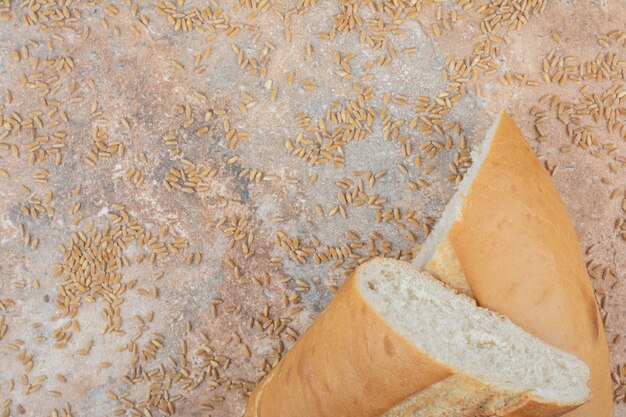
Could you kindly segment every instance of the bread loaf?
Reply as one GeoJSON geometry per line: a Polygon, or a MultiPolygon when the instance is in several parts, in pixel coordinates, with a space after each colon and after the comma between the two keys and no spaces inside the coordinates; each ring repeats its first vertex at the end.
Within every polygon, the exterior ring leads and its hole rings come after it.
{"type": "Polygon", "coordinates": [[[476,306],[474,300],[458,294],[408,263],[389,259],[376,259],[362,264],[345,283],[330,304],[271,372],[258,384],[248,402],[245,417],[377,417],[498,416],[511,415],[539,417],[555,416],[572,409],[588,399],[588,370],[584,362],[539,340],[497,314],[476,306]]]}
{"type": "Polygon", "coordinates": [[[549,176],[510,117],[504,111],[487,136],[479,152],[473,156],[473,165],[459,186],[459,190],[446,207],[438,223],[414,260],[415,265],[426,270],[459,291],[474,297],[478,304],[506,316],[523,329],[552,345],[575,355],[586,362],[590,369],[592,400],[566,416],[571,417],[612,417],[612,395],[609,368],[608,348],[603,327],[576,234],[566,208],[549,176]]]}

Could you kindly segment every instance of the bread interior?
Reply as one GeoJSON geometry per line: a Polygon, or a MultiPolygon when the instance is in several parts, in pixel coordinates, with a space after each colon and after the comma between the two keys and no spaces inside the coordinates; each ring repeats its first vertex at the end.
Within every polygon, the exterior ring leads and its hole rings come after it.
{"type": "Polygon", "coordinates": [[[470,298],[457,294],[435,279],[405,262],[388,259],[375,259],[360,266],[356,275],[359,290],[368,304],[401,335],[438,362],[492,385],[498,389],[523,393],[530,392],[533,397],[541,401],[565,404],[580,404],[590,397],[587,385],[589,371],[585,363],[569,353],[558,350],[526,332],[505,318],[478,306],[470,298]]]}

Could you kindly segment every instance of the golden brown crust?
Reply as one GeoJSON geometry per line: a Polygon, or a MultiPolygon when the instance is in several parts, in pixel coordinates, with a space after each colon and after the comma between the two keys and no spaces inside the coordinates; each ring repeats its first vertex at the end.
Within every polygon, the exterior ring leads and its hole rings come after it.
{"type": "Polygon", "coordinates": [[[501,415],[504,417],[556,417],[566,415],[570,415],[571,410],[579,409],[579,406],[564,407],[560,405],[541,403],[534,401],[529,401],[521,407],[515,407],[512,411],[501,415]]]}
{"type": "MultiPolygon", "coordinates": [[[[506,415],[507,409],[522,413],[509,416],[540,417],[552,417],[572,408],[568,406],[538,403],[528,392],[513,392],[503,390],[437,362],[399,334],[365,301],[358,287],[358,268],[340,290],[330,304],[273,370],[258,384],[248,402],[245,417],[453,417],[506,415]]],[[[386,262],[401,262],[408,268],[416,268],[400,261],[383,260],[386,262]]]]}
{"type": "Polygon", "coordinates": [[[577,407],[575,406],[568,407],[562,405],[542,403],[524,395],[515,395],[496,390],[488,385],[462,374],[455,374],[431,386],[388,411],[383,417],[492,417],[496,416],[507,417],[554,417],[559,416],[577,407]]]}
{"type": "MultiPolygon", "coordinates": [[[[501,392],[487,384],[481,383],[475,379],[463,374],[455,374],[434,384],[392,408],[384,414],[384,417],[481,417],[485,416],[502,415],[502,411],[511,408],[517,409],[529,401],[527,395],[501,392]]],[[[550,417],[554,414],[545,414],[544,417],[550,417]]]]}
{"type": "Polygon", "coordinates": [[[397,403],[452,374],[452,370],[423,355],[409,342],[393,330],[363,299],[357,287],[355,277],[347,280],[330,304],[286,355],[271,373],[271,383],[265,384],[263,380],[251,395],[245,417],[289,417],[342,416],[377,417],[397,403]]]}
{"type": "Polygon", "coordinates": [[[566,416],[573,417],[607,417],[612,415],[612,397],[609,370],[608,349],[602,324],[577,237],[566,208],[549,176],[528,145],[510,117],[505,112],[501,118],[490,149],[466,197],[466,202],[458,219],[454,222],[442,247],[449,243],[452,247],[473,294],[479,304],[504,315],[532,334],[557,347],[574,354],[586,362],[591,370],[590,386],[593,394],[592,400],[566,416]]]}

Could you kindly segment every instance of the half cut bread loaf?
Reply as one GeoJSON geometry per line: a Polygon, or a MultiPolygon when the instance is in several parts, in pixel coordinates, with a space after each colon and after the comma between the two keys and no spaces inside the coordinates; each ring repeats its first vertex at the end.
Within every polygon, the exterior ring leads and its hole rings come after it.
{"type": "Polygon", "coordinates": [[[478,153],[473,156],[474,163],[459,186],[458,191],[444,210],[440,220],[414,260],[414,265],[425,270],[459,291],[475,298],[478,304],[503,315],[527,331],[554,346],[569,352],[586,362],[591,372],[592,400],[566,416],[571,417],[610,417],[613,413],[608,351],[604,330],[575,231],[564,204],[550,177],[509,116],[503,112],[489,132],[478,153]]]}
{"type": "Polygon", "coordinates": [[[361,265],[340,289],[330,304],[272,371],[258,384],[249,400],[245,417],[288,417],[471,416],[557,416],[578,406],[589,398],[587,366],[574,356],[553,347],[525,332],[505,318],[477,306],[472,299],[458,294],[408,263],[389,259],[375,259],[361,265]]]}

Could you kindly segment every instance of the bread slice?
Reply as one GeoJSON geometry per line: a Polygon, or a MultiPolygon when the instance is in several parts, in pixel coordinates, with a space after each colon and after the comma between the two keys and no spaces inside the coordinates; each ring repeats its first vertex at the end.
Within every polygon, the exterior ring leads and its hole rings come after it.
{"type": "Polygon", "coordinates": [[[575,231],[564,204],[550,177],[535,155],[510,117],[503,112],[488,133],[480,149],[473,157],[474,162],[430,235],[412,263],[419,268],[424,269],[457,290],[475,298],[478,304],[503,315],[527,331],[552,345],[575,355],[586,362],[590,369],[593,400],[567,415],[571,417],[611,417],[613,412],[608,350],[604,330],[575,231]]]}
{"type": "Polygon", "coordinates": [[[458,294],[406,262],[379,258],[362,264],[340,289],[330,304],[272,371],[256,387],[249,401],[245,417],[347,417],[412,416],[416,417],[513,415],[520,416],[554,416],[578,406],[589,398],[587,383],[589,375],[586,365],[574,356],[556,349],[525,332],[505,318],[476,305],[472,299],[458,294]]]}

